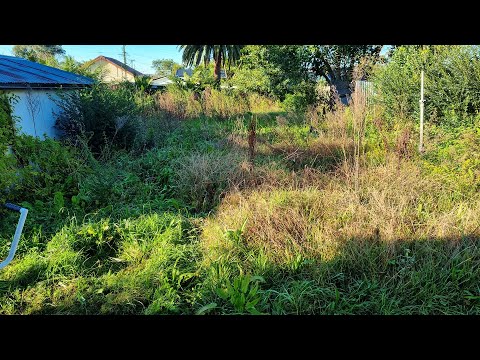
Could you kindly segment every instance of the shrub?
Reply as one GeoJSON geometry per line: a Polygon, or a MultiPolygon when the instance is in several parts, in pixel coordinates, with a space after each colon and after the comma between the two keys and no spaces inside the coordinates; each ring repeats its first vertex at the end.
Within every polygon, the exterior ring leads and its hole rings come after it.
{"type": "Polygon", "coordinates": [[[98,154],[106,144],[111,143],[120,148],[130,148],[135,137],[136,118],[139,114],[139,108],[135,101],[134,89],[128,84],[121,84],[115,89],[111,89],[105,84],[100,83],[95,85],[90,89],[63,94],[57,102],[61,110],[57,115],[56,127],[63,132],[67,140],[76,145],[78,137],[83,135],[87,137],[92,151],[98,154]]]}
{"type": "Polygon", "coordinates": [[[65,198],[69,199],[78,193],[78,183],[81,176],[89,171],[85,162],[79,157],[77,152],[74,148],[62,145],[60,142],[52,139],[41,140],[31,136],[23,135],[17,137],[14,145],[17,164],[19,165],[17,178],[13,185],[12,192],[13,198],[20,202],[25,201],[31,202],[40,201],[53,201],[55,193],[61,193],[65,198]]]}
{"type": "Polygon", "coordinates": [[[395,51],[387,65],[378,68],[374,76],[374,81],[378,96],[377,100],[384,106],[387,120],[392,121],[396,119],[414,119],[419,117],[420,77],[421,69],[425,68],[425,117],[433,122],[447,126],[457,126],[471,122],[472,118],[480,109],[480,59],[477,48],[472,46],[432,46],[422,49],[417,46],[402,46],[395,51]]]}
{"type": "Polygon", "coordinates": [[[235,75],[231,81],[232,85],[237,87],[241,91],[248,93],[253,93],[265,95],[271,95],[271,83],[269,78],[264,69],[260,67],[249,69],[241,68],[235,69],[235,75]]]}
{"type": "Polygon", "coordinates": [[[12,153],[10,153],[9,146],[13,145],[15,132],[15,119],[12,115],[12,105],[15,100],[13,97],[6,94],[0,93],[0,170],[0,204],[5,202],[7,190],[12,186],[16,178],[16,163],[12,153]]]}

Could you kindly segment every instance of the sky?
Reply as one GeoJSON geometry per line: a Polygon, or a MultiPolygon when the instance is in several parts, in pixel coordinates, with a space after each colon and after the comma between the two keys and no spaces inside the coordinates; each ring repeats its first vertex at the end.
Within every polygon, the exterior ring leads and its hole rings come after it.
{"type": "MultiPolygon", "coordinates": [[[[178,45],[126,45],[127,60],[127,64],[137,70],[145,74],[152,74],[156,72],[151,66],[153,60],[160,59],[171,59],[178,63],[181,63],[181,53],[178,49],[178,45]]],[[[111,57],[123,62],[122,45],[62,45],[67,55],[73,56],[78,61],[85,61],[90,60],[100,55],[111,57]]],[[[0,45],[0,55],[13,55],[11,50],[14,45],[0,45]]],[[[388,46],[384,46],[381,53],[385,53],[388,49],[388,46]]]]}
{"type": "MultiPolygon", "coordinates": [[[[178,63],[181,63],[181,54],[176,45],[126,45],[127,61],[128,65],[145,74],[152,74],[156,72],[151,66],[153,60],[160,59],[171,59],[178,63]]],[[[114,58],[123,62],[122,45],[62,45],[67,55],[71,56],[78,61],[82,61],[90,60],[101,55],[114,58]]],[[[14,45],[0,45],[0,55],[13,55],[11,50],[14,45]]]]}

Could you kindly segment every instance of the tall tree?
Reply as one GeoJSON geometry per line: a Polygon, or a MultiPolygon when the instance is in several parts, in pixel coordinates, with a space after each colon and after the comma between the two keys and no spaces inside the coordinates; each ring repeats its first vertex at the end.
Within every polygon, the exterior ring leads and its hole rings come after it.
{"type": "Polygon", "coordinates": [[[283,101],[287,94],[304,94],[307,102],[316,101],[313,90],[319,78],[324,78],[328,84],[335,87],[340,95],[350,95],[350,84],[353,79],[355,69],[362,68],[362,73],[368,75],[375,63],[380,60],[380,52],[383,45],[272,45],[260,46],[244,46],[240,62],[241,76],[243,71],[250,71],[246,79],[255,80],[254,74],[261,72],[263,85],[268,85],[271,93],[283,101]]]}
{"type": "Polygon", "coordinates": [[[305,64],[309,58],[302,45],[269,45],[265,46],[257,45],[246,45],[242,50],[242,56],[232,81],[241,88],[273,96],[282,101],[290,94],[302,95],[308,103],[315,101],[315,91],[316,79],[308,70],[305,64]]]}
{"type": "Polygon", "coordinates": [[[218,86],[220,84],[221,76],[221,68],[227,62],[232,65],[236,64],[240,58],[241,45],[180,45],[179,48],[183,50],[182,59],[183,63],[187,66],[195,65],[197,66],[203,61],[206,66],[212,58],[215,61],[214,74],[218,86]]]}
{"type": "Polygon", "coordinates": [[[349,95],[350,91],[349,87],[350,83],[353,79],[353,73],[355,66],[359,65],[361,61],[367,59],[371,66],[380,60],[380,53],[383,45],[310,45],[305,47],[308,57],[307,65],[310,71],[320,77],[323,77],[329,84],[334,86],[344,94],[349,95]]]}
{"type": "Polygon", "coordinates": [[[152,66],[155,70],[157,75],[164,76],[169,76],[174,75],[175,71],[179,68],[181,67],[181,66],[171,59],[160,59],[156,60],[152,60],[152,66]]]}
{"type": "Polygon", "coordinates": [[[24,58],[33,61],[43,63],[45,64],[59,55],[64,55],[65,51],[62,47],[62,45],[14,45],[12,51],[15,56],[24,58]]]}

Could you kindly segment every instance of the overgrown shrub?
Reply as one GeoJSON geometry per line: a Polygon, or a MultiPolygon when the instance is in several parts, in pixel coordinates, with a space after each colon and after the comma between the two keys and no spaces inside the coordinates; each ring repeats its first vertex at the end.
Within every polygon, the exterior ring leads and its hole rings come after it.
{"type": "Polygon", "coordinates": [[[303,81],[299,84],[295,86],[295,90],[293,92],[285,94],[282,104],[285,110],[290,111],[303,113],[307,110],[308,106],[314,104],[317,100],[317,93],[315,88],[315,84],[308,82],[303,81]]]}
{"type": "Polygon", "coordinates": [[[87,89],[77,92],[67,92],[61,95],[61,99],[57,102],[61,110],[57,115],[56,127],[63,132],[67,140],[76,145],[79,136],[86,136],[89,140],[89,145],[94,153],[99,153],[102,147],[110,143],[119,148],[131,148],[136,132],[136,119],[140,112],[135,99],[135,91],[130,84],[120,84],[115,90],[102,83],[94,85],[91,89],[87,89]]]}
{"type": "Polygon", "coordinates": [[[0,93],[0,204],[5,202],[7,193],[15,181],[16,177],[15,159],[13,155],[9,150],[9,146],[12,146],[15,140],[15,119],[12,114],[12,106],[15,100],[15,98],[4,93],[0,93]]]}
{"type": "Polygon", "coordinates": [[[16,102],[16,98],[12,95],[5,93],[0,92],[0,150],[3,155],[7,149],[7,146],[13,144],[15,133],[15,119],[12,113],[12,105],[16,102]]]}
{"type": "Polygon", "coordinates": [[[42,140],[28,135],[16,136],[15,146],[15,152],[16,162],[18,166],[17,173],[17,177],[12,185],[11,193],[15,200],[19,202],[27,201],[33,203],[37,201],[49,202],[53,201],[56,193],[61,193],[64,198],[69,199],[78,193],[80,177],[89,171],[85,161],[80,158],[76,150],[72,147],[66,146],[55,140],[51,139],[42,140]]]}
{"type": "Polygon", "coordinates": [[[445,126],[459,126],[470,122],[480,109],[480,56],[478,47],[474,46],[430,46],[426,47],[412,46],[404,46],[397,48],[389,62],[385,65],[378,68],[374,77],[374,82],[378,96],[377,100],[384,106],[387,120],[392,121],[396,119],[415,119],[419,117],[420,82],[421,71],[424,67],[425,115],[427,120],[445,126]]]}

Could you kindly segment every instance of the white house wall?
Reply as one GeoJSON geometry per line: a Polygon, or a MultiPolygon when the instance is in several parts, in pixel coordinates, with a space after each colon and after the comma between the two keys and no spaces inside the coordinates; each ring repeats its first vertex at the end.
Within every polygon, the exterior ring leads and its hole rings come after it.
{"type": "MultiPolygon", "coordinates": [[[[53,99],[59,99],[55,90],[38,90],[34,89],[30,90],[21,90],[13,90],[12,93],[16,95],[18,101],[14,104],[13,115],[17,117],[17,130],[19,134],[21,133],[39,137],[43,139],[45,136],[53,138],[58,138],[60,134],[54,127],[55,121],[54,112],[59,113],[60,109],[53,99]]],[[[61,91],[69,91],[67,90],[58,90],[61,91]]]]}

